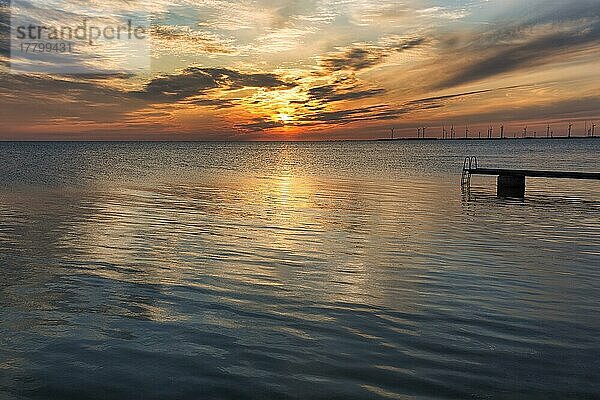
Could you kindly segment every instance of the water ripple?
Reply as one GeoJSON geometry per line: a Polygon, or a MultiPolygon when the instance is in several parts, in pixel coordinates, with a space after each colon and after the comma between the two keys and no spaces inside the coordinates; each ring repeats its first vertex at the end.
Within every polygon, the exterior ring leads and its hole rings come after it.
{"type": "Polygon", "coordinates": [[[0,241],[0,397],[9,399],[122,398],[164,399],[169,398],[325,398],[438,399],[491,398],[594,398],[600,393],[599,317],[600,266],[600,186],[542,180],[529,182],[525,201],[496,199],[493,180],[475,180],[470,196],[463,197],[458,186],[463,155],[475,153],[490,163],[565,168],[561,160],[579,160],[574,169],[597,169],[597,141],[549,142],[476,143],[316,143],[283,144],[117,143],[1,144],[0,241]]]}

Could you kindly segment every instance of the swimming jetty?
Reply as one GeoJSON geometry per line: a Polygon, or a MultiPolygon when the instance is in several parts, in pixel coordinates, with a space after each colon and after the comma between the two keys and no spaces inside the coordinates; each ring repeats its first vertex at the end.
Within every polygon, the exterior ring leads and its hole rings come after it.
{"type": "Polygon", "coordinates": [[[461,180],[461,185],[463,189],[470,189],[471,179],[471,175],[489,175],[498,176],[497,185],[497,195],[500,197],[507,197],[524,198],[525,194],[526,177],[550,178],[569,179],[600,180],[600,172],[579,172],[557,171],[530,170],[492,168],[483,168],[479,167],[477,157],[467,157],[464,162],[461,180]]]}

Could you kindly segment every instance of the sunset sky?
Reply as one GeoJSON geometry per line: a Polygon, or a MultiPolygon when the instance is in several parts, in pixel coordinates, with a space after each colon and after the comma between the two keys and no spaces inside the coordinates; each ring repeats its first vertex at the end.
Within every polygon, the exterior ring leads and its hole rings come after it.
{"type": "MultiPolygon", "coordinates": [[[[393,126],[399,136],[416,136],[416,126],[427,126],[430,135],[441,136],[441,125],[456,124],[459,134],[467,123],[473,133],[503,122],[510,134],[528,124],[530,131],[544,132],[548,123],[560,134],[570,121],[582,136],[585,122],[600,120],[600,0],[540,0],[406,1],[366,0],[177,0],[127,1],[129,8],[151,15],[151,70],[131,75],[104,75],[10,74],[7,51],[3,51],[0,73],[0,139],[68,139],[277,140],[360,139],[386,137],[393,126]]],[[[123,1],[104,0],[103,9],[118,10],[123,1]]],[[[8,7],[4,7],[2,21],[7,22],[8,7]]]]}

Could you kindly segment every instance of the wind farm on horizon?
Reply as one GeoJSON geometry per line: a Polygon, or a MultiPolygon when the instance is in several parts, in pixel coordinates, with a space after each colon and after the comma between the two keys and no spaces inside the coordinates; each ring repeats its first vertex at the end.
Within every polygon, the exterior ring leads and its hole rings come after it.
{"type": "Polygon", "coordinates": [[[485,133],[481,130],[471,131],[468,124],[464,125],[464,130],[458,132],[454,123],[449,126],[443,125],[432,128],[425,126],[416,128],[417,132],[417,136],[395,136],[396,128],[390,128],[390,137],[378,139],[382,141],[413,140],[491,140],[518,139],[542,139],[546,140],[555,139],[591,139],[600,137],[595,135],[595,130],[597,126],[595,122],[584,121],[584,129],[582,135],[576,128],[573,123],[569,123],[559,131],[555,132],[551,124],[547,124],[544,131],[540,132],[531,129],[526,125],[521,129],[514,129],[509,131],[502,123],[497,131],[494,125],[489,125],[485,133]],[[435,133],[428,134],[430,131],[435,133]]]}

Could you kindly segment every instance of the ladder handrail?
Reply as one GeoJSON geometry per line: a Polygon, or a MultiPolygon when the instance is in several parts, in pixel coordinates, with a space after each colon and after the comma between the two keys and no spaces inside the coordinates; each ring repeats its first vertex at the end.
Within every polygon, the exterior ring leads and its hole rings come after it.
{"type": "Polygon", "coordinates": [[[478,160],[476,156],[471,156],[469,157],[465,157],[463,164],[463,171],[461,177],[461,187],[468,189],[470,189],[471,175],[471,171],[478,169],[478,160]]]}

